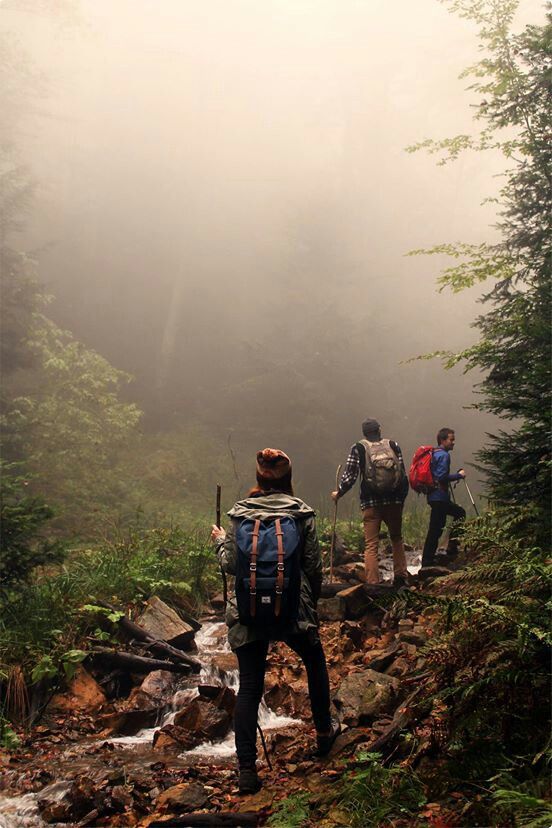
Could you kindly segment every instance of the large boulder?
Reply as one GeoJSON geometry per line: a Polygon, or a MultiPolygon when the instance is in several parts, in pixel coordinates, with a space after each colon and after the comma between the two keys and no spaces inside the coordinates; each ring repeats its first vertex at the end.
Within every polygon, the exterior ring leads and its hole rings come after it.
{"type": "Polygon", "coordinates": [[[203,785],[197,782],[185,782],[171,787],[161,793],[156,802],[156,806],[174,812],[180,812],[184,813],[194,811],[202,808],[208,804],[208,794],[203,785]]]}
{"type": "Polygon", "coordinates": [[[174,718],[174,724],[166,726],[156,733],[154,737],[154,746],[156,750],[167,750],[178,744],[188,750],[204,742],[219,740],[225,737],[230,730],[235,702],[235,693],[231,688],[206,685],[198,687],[200,695],[186,703],[176,714],[174,718]]]}
{"type": "Polygon", "coordinates": [[[79,666],[74,677],[70,683],[68,690],[64,693],[56,694],[50,702],[49,707],[52,709],[68,711],[94,711],[106,702],[106,696],[102,689],[92,676],[81,666],[79,666]]]}
{"type": "Polygon", "coordinates": [[[157,640],[166,642],[179,649],[185,650],[193,646],[195,631],[193,627],[182,619],[175,611],[155,595],[148,599],[145,609],[135,622],[157,640]]]}
{"type": "Polygon", "coordinates": [[[129,706],[137,709],[150,708],[155,705],[160,707],[170,703],[175,693],[177,678],[175,674],[165,670],[156,670],[147,675],[140,686],[133,689],[129,698],[129,706]]]}
{"type": "Polygon", "coordinates": [[[174,719],[175,725],[198,736],[198,744],[204,741],[211,741],[223,738],[230,729],[231,721],[231,715],[226,709],[216,706],[210,700],[203,697],[198,697],[191,702],[182,710],[177,713],[174,719]]]}
{"type": "Polygon", "coordinates": [[[393,677],[368,669],[362,671],[350,674],[343,679],[334,698],[336,706],[340,711],[342,720],[349,725],[353,726],[369,723],[383,714],[392,711],[396,705],[396,698],[399,687],[399,680],[393,677]]]}

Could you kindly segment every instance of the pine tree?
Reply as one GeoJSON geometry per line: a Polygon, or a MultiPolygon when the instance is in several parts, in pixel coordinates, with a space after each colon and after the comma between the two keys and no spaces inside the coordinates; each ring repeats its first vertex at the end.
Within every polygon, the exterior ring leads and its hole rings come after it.
{"type": "Polygon", "coordinates": [[[434,253],[451,255],[457,262],[442,273],[440,285],[457,291],[488,279],[495,281],[482,300],[485,310],[473,323],[481,337],[475,345],[457,354],[437,352],[449,367],[463,361],[466,370],[483,371],[483,379],[478,385],[479,399],[475,406],[512,423],[512,428],[488,435],[488,442],[476,456],[487,476],[488,495],[497,503],[527,506],[536,510],[547,537],[550,529],[551,336],[552,192],[552,15],[549,11],[543,26],[528,25],[519,36],[510,31],[517,4],[514,0],[453,0],[447,3],[453,11],[479,24],[483,59],[460,76],[476,78],[470,88],[480,96],[475,119],[484,125],[477,136],[462,135],[440,141],[424,141],[408,150],[424,148],[442,155],[441,164],[454,159],[465,150],[500,149],[510,164],[499,196],[499,241],[494,245],[446,244],[415,253],[434,253]]]}

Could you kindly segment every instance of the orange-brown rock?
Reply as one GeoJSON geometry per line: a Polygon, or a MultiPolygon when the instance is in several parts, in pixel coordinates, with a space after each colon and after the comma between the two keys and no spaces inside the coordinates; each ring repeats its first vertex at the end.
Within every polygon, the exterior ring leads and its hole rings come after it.
{"type": "Polygon", "coordinates": [[[52,699],[49,706],[51,709],[71,711],[77,710],[82,711],[92,711],[97,709],[106,702],[106,696],[102,689],[92,676],[86,671],[84,667],[79,666],[76,673],[69,686],[68,690],[64,693],[56,694],[52,699]]]}

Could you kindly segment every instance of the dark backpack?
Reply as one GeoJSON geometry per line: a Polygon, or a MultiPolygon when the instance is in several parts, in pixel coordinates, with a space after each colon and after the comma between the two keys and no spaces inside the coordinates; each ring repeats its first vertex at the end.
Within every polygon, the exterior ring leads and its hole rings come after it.
{"type": "Polygon", "coordinates": [[[361,440],[358,445],[362,446],[364,450],[364,463],[361,467],[363,480],[370,494],[383,495],[397,491],[404,479],[404,473],[399,458],[391,446],[390,440],[386,439],[375,441],[361,440]]]}
{"type": "Polygon", "coordinates": [[[245,519],[236,521],[236,537],[237,557],[235,590],[240,623],[249,626],[268,626],[284,624],[298,620],[301,583],[302,532],[298,524],[291,516],[261,520],[245,519]]]}

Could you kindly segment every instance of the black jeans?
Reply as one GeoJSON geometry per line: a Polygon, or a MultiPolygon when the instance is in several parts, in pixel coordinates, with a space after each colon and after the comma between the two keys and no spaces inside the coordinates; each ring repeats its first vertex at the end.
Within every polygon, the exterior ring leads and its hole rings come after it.
{"type": "Polygon", "coordinates": [[[448,514],[454,518],[449,537],[452,541],[458,536],[462,523],[466,516],[465,509],[450,501],[434,501],[429,504],[431,508],[431,513],[429,526],[424,546],[422,560],[422,567],[432,565],[434,561],[434,557],[437,550],[439,538],[445,526],[448,514]]]}
{"type": "MultiPolygon", "coordinates": [[[[240,768],[254,766],[257,757],[256,742],[256,731],[259,705],[263,694],[266,663],[269,641],[262,640],[243,645],[236,650],[239,666],[240,683],[235,710],[235,733],[236,749],[240,768]]],[[[318,732],[329,732],[331,725],[329,680],[324,652],[320,641],[312,645],[305,633],[288,637],[285,642],[300,656],[306,667],[311,708],[315,726],[318,732]]]]}

